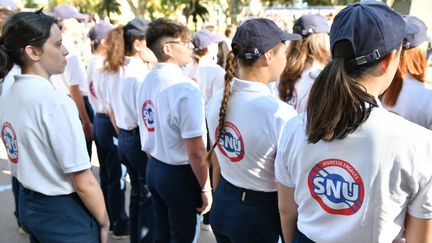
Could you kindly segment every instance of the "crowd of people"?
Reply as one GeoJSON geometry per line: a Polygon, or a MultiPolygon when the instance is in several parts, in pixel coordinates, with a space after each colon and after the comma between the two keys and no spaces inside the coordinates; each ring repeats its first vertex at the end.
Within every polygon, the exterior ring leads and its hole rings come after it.
{"type": "Polygon", "coordinates": [[[291,33],[284,31],[270,18],[251,18],[240,23],[238,27],[228,26],[224,36],[218,34],[210,27],[191,33],[185,25],[169,18],[161,18],[151,21],[138,17],[123,25],[116,26],[104,21],[96,22],[84,36],[80,24],[89,18],[70,5],[60,5],[49,11],[24,12],[0,11],[4,23],[0,39],[0,131],[7,153],[12,177],[17,221],[20,229],[28,233],[31,243],[72,242],[107,242],[110,234],[113,239],[130,239],[130,243],[147,242],[196,242],[200,226],[205,230],[211,229],[218,243],[242,242],[432,242],[432,87],[426,81],[428,36],[426,23],[414,16],[402,16],[383,2],[370,0],[345,6],[331,21],[319,14],[305,14],[294,21],[291,33]],[[91,170],[92,141],[96,144],[99,167],[99,183],[91,170]],[[126,172],[129,176],[131,189],[128,214],[125,207],[126,172]]]}

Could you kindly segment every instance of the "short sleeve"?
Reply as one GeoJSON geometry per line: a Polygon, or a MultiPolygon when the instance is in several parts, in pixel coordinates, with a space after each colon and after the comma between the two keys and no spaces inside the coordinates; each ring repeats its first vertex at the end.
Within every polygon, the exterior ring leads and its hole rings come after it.
{"type": "Polygon", "coordinates": [[[180,113],[177,114],[178,118],[181,137],[184,139],[192,138],[202,136],[205,134],[204,108],[201,94],[197,87],[186,92],[179,100],[177,104],[178,109],[176,110],[180,113]]]}
{"type": "Polygon", "coordinates": [[[289,188],[295,188],[295,184],[293,181],[291,174],[291,169],[289,166],[290,156],[290,151],[288,145],[289,134],[288,133],[288,128],[286,125],[277,146],[277,150],[275,162],[275,173],[277,181],[289,188]]]}
{"type": "Polygon", "coordinates": [[[87,152],[84,135],[81,123],[80,123],[77,109],[73,102],[70,98],[64,97],[64,99],[59,101],[54,107],[50,108],[44,118],[45,129],[46,129],[49,141],[47,141],[52,148],[57,161],[65,174],[67,174],[87,169],[91,167],[90,160],[87,152]]]}
{"type": "Polygon", "coordinates": [[[85,78],[84,74],[85,74],[84,68],[81,61],[80,62],[79,56],[75,55],[71,55],[67,60],[68,64],[67,63],[65,73],[67,82],[69,86],[78,85],[79,85],[83,82],[85,78]]]}

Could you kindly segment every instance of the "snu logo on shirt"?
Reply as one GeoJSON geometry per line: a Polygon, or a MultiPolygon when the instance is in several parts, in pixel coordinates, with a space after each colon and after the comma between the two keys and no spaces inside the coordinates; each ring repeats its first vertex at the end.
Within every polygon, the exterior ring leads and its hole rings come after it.
{"type": "Polygon", "coordinates": [[[90,93],[93,97],[97,99],[97,98],[94,88],[94,83],[92,79],[89,84],[89,89],[90,93]]]}
{"type": "MultiPolygon", "coordinates": [[[[229,158],[231,162],[239,162],[244,156],[244,144],[242,136],[238,128],[234,124],[229,122],[224,122],[224,128],[225,132],[219,140],[217,145],[222,154],[229,158]]],[[[219,134],[219,126],[215,133],[215,137],[217,138],[219,134]]]]}
{"type": "Polygon", "coordinates": [[[308,186],[312,196],[320,205],[325,211],[331,214],[346,215],[352,215],[359,211],[364,200],[364,187],[362,179],[360,175],[354,167],[349,163],[345,161],[337,159],[328,159],[318,162],[311,170],[308,177],[308,186]]]}
{"type": "Polygon", "coordinates": [[[7,122],[3,124],[1,132],[1,136],[7,152],[9,160],[13,163],[18,163],[18,147],[16,134],[14,130],[14,129],[10,123],[7,122]]]}
{"type": "Polygon", "coordinates": [[[142,118],[145,126],[149,132],[154,132],[155,130],[155,123],[154,110],[154,106],[151,100],[146,100],[143,105],[142,108],[142,118]]]}

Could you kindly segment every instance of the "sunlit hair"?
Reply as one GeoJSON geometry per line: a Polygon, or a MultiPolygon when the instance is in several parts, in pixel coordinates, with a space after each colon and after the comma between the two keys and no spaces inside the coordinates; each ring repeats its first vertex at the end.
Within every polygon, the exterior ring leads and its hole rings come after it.
{"type": "Polygon", "coordinates": [[[312,34],[300,40],[291,42],[287,51],[287,63],[280,77],[279,87],[278,88],[280,99],[286,102],[290,100],[293,96],[295,84],[300,78],[303,71],[306,69],[311,67],[314,61],[324,65],[330,60],[330,54],[328,48],[328,33],[318,33],[316,34],[312,34]]]}
{"type": "Polygon", "coordinates": [[[110,31],[106,39],[106,44],[108,47],[107,54],[105,58],[103,66],[103,70],[109,72],[114,73],[118,72],[121,67],[125,64],[125,44],[123,40],[124,26],[120,26],[110,31]]]}
{"type": "Polygon", "coordinates": [[[386,91],[383,97],[383,103],[389,106],[394,106],[397,102],[399,96],[403,85],[403,77],[408,74],[414,77],[417,81],[421,82],[425,82],[426,72],[427,67],[426,52],[425,45],[421,45],[411,49],[403,50],[401,54],[401,58],[398,69],[394,78],[392,82],[386,91]]]}

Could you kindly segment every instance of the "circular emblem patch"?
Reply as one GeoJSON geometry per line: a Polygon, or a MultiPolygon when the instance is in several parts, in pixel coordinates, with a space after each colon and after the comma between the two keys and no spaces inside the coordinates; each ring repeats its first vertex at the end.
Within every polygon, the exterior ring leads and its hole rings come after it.
{"type": "Polygon", "coordinates": [[[308,177],[308,186],[312,196],[326,212],[331,214],[346,215],[352,215],[359,211],[362,205],[364,198],[364,187],[362,179],[360,175],[354,167],[349,163],[345,161],[337,159],[328,159],[318,162],[311,170],[308,177]]]}
{"type": "MultiPolygon", "coordinates": [[[[222,154],[229,158],[231,162],[239,162],[244,156],[244,144],[242,136],[238,128],[234,124],[229,122],[224,123],[225,134],[223,134],[219,140],[217,145],[222,154]]],[[[215,137],[217,138],[219,134],[219,126],[215,133],[215,137]]]]}
{"type": "Polygon", "coordinates": [[[154,110],[154,106],[151,100],[146,100],[143,105],[142,108],[142,117],[144,124],[149,132],[151,132],[155,131],[155,123],[154,110]]]}
{"type": "Polygon", "coordinates": [[[2,139],[6,149],[8,156],[9,160],[13,163],[18,163],[18,147],[16,134],[11,124],[7,122],[3,124],[1,132],[2,139]]]}
{"type": "Polygon", "coordinates": [[[89,86],[89,90],[91,95],[95,98],[97,98],[94,88],[94,83],[93,81],[94,80],[90,81],[89,86]]]}

